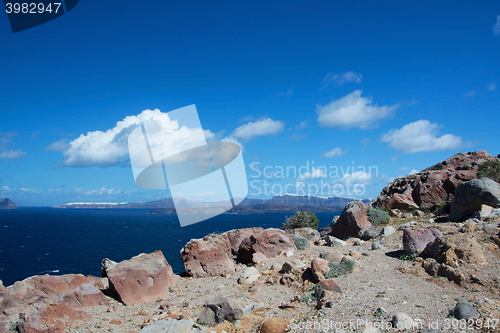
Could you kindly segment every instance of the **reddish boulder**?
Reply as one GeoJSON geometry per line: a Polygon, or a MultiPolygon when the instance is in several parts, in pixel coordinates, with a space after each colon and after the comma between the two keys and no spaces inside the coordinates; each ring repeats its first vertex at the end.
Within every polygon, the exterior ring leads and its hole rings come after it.
{"type": "Polygon", "coordinates": [[[154,301],[159,297],[167,298],[169,295],[169,288],[174,282],[174,275],[171,267],[166,260],[161,251],[156,251],[149,254],[141,254],[130,259],[123,261],[112,267],[107,269],[106,274],[109,280],[110,291],[122,302],[126,305],[134,305],[154,301]]]}
{"type": "Polygon", "coordinates": [[[242,242],[238,251],[238,260],[243,263],[251,263],[253,258],[253,253],[260,252],[268,258],[272,258],[277,256],[282,253],[286,253],[295,251],[296,247],[293,240],[289,234],[282,230],[269,228],[256,235],[247,236],[242,242]]]}
{"type": "Polygon", "coordinates": [[[369,206],[361,201],[352,201],[346,205],[339,218],[333,225],[329,235],[342,239],[346,239],[352,237],[362,238],[365,231],[371,228],[372,224],[369,222],[367,213],[369,206]]]}
{"type": "Polygon", "coordinates": [[[479,151],[466,153],[458,153],[444,161],[437,164],[418,173],[399,178],[395,180],[384,188],[378,198],[376,198],[373,205],[376,207],[385,207],[391,209],[397,209],[406,211],[411,209],[420,208],[434,210],[447,201],[452,199],[458,184],[477,178],[477,173],[478,165],[487,160],[492,160],[499,159],[482,150],[479,151]]]}
{"type": "Polygon", "coordinates": [[[437,238],[428,244],[422,253],[422,255],[436,259],[439,262],[452,267],[467,266],[472,266],[476,265],[480,266],[488,264],[488,263],[480,245],[472,235],[466,234],[456,234],[441,238],[437,238]]]}
{"type": "Polygon", "coordinates": [[[314,277],[319,281],[325,280],[325,276],[330,270],[329,263],[327,260],[320,258],[316,258],[311,261],[311,271],[314,277]]]}
{"type": "Polygon", "coordinates": [[[86,277],[80,274],[67,274],[69,275],[53,276],[49,275],[39,276],[34,276],[21,281],[17,281],[14,285],[10,287],[5,295],[0,308],[9,315],[20,312],[20,308],[26,306],[26,304],[36,304],[62,302],[69,306],[76,308],[108,304],[106,297],[95,287],[90,282],[86,277]]]}
{"type": "Polygon", "coordinates": [[[262,333],[282,333],[286,332],[290,323],[290,319],[280,318],[269,318],[264,321],[261,327],[259,332],[262,333]]]}
{"type": "Polygon", "coordinates": [[[219,235],[210,235],[200,239],[193,239],[185,245],[181,251],[181,256],[187,275],[194,277],[202,277],[231,274],[235,272],[235,268],[231,253],[231,244],[227,237],[219,235]]]}
{"type": "Polygon", "coordinates": [[[263,231],[264,231],[264,229],[260,227],[254,227],[250,228],[247,228],[231,230],[224,233],[223,235],[227,236],[230,242],[231,246],[231,250],[234,255],[237,255],[241,243],[247,236],[256,235],[263,231]]]}
{"type": "Polygon", "coordinates": [[[19,333],[65,333],[67,327],[75,328],[74,321],[88,321],[93,319],[93,317],[83,311],[72,308],[63,303],[58,303],[48,305],[44,304],[36,307],[31,307],[25,312],[19,314],[18,329],[19,333]]]}
{"type": "Polygon", "coordinates": [[[426,248],[427,244],[433,241],[438,237],[443,237],[442,233],[438,229],[433,228],[427,229],[417,228],[415,229],[404,229],[403,236],[403,247],[405,252],[410,253],[414,253],[418,254],[426,248]]]}
{"type": "Polygon", "coordinates": [[[322,280],[316,284],[316,290],[320,289],[334,291],[338,293],[343,293],[341,288],[335,281],[329,280],[322,280]]]}

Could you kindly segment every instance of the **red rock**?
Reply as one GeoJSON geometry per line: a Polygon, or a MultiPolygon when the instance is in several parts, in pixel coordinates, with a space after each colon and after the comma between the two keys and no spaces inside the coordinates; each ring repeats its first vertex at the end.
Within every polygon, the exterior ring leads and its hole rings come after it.
{"type": "Polygon", "coordinates": [[[328,273],[330,269],[329,267],[329,263],[327,260],[320,258],[316,258],[311,261],[311,271],[315,278],[320,281],[325,279],[325,275],[324,274],[328,273]]]}
{"type": "Polygon", "coordinates": [[[255,252],[257,253],[253,253],[252,257],[252,261],[253,263],[258,264],[268,259],[264,254],[260,252],[255,252]]]}
{"type": "Polygon", "coordinates": [[[34,276],[21,281],[17,281],[14,285],[10,287],[5,295],[0,308],[8,314],[14,314],[20,312],[20,307],[24,307],[27,304],[37,304],[58,302],[62,302],[69,306],[77,308],[108,304],[106,297],[96,288],[92,285],[86,277],[80,274],[67,274],[69,275],[53,276],[49,275],[39,276],[34,276]]]}
{"type": "Polygon", "coordinates": [[[260,333],[284,333],[288,327],[290,323],[290,319],[278,318],[269,318],[264,321],[260,329],[260,333]]]}
{"type": "Polygon", "coordinates": [[[454,234],[456,235],[451,235],[441,238],[437,238],[428,244],[422,253],[422,255],[436,259],[437,261],[452,267],[476,265],[480,266],[489,264],[488,263],[480,245],[472,235],[468,234],[454,234]]]}
{"type": "Polygon", "coordinates": [[[342,239],[346,239],[352,237],[362,238],[365,231],[371,228],[372,224],[369,222],[367,213],[369,206],[361,201],[352,201],[346,205],[339,218],[333,225],[329,235],[342,239]]]}
{"type": "Polygon", "coordinates": [[[235,255],[237,255],[241,242],[248,236],[252,235],[256,235],[264,231],[264,229],[260,227],[254,227],[252,228],[247,228],[231,230],[224,233],[230,241],[232,253],[235,255]]]}
{"type": "Polygon", "coordinates": [[[427,229],[417,228],[415,229],[404,229],[403,236],[403,247],[405,252],[410,253],[414,253],[418,254],[426,248],[427,244],[433,241],[438,237],[443,237],[442,233],[438,229],[433,228],[427,229]]]}
{"type": "Polygon", "coordinates": [[[384,188],[379,197],[375,199],[374,206],[379,207],[386,207],[392,209],[408,210],[416,208],[422,208],[430,210],[434,210],[447,201],[452,199],[458,184],[477,178],[477,165],[487,160],[493,160],[497,159],[483,150],[466,153],[459,153],[440,163],[442,169],[436,170],[428,170],[415,174],[399,178],[395,180],[384,188]]]}
{"type": "Polygon", "coordinates": [[[341,288],[335,281],[329,280],[321,280],[316,286],[316,288],[321,288],[321,289],[334,291],[338,293],[343,293],[341,288]]]}
{"type": "Polygon", "coordinates": [[[18,329],[20,333],[66,333],[66,327],[75,328],[74,321],[88,321],[93,319],[93,317],[83,311],[72,308],[63,303],[58,303],[49,305],[43,304],[36,307],[31,307],[26,311],[19,314],[18,329]]]}
{"type": "Polygon", "coordinates": [[[261,252],[268,258],[272,258],[277,256],[282,253],[291,252],[295,251],[296,247],[292,239],[289,234],[282,230],[270,228],[272,229],[267,229],[256,235],[247,236],[242,242],[239,248],[238,255],[239,261],[243,263],[251,263],[253,254],[257,252],[261,252]]]}
{"type": "Polygon", "coordinates": [[[149,254],[141,254],[130,259],[121,262],[106,271],[109,281],[110,291],[122,302],[126,305],[132,305],[153,302],[159,297],[167,298],[169,295],[169,286],[175,283],[173,279],[174,275],[171,267],[166,260],[161,251],[156,251],[149,254]]]}

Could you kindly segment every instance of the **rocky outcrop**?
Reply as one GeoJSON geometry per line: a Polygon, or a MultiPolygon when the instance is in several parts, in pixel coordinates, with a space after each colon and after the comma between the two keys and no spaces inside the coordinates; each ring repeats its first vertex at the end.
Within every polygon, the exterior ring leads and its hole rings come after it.
{"type": "Polygon", "coordinates": [[[433,241],[438,237],[443,237],[442,233],[438,230],[434,228],[425,229],[421,228],[417,228],[413,229],[404,229],[403,234],[403,247],[405,252],[410,253],[414,253],[418,254],[426,248],[427,244],[433,241]]]}
{"type": "Polygon", "coordinates": [[[231,246],[231,250],[234,255],[237,255],[238,253],[239,248],[243,240],[248,236],[258,234],[263,231],[264,231],[264,229],[260,227],[255,227],[251,228],[247,228],[231,230],[224,233],[224,235],[226,235],[230,242],[231,246]]]}
{"type": "Polygon", "coordinates": [[[455,192],[449,217],[449,221],[462,221],[470,217],[476,212],[481,211],[482,205],[486,205],[495,208],[500,207],[500,184],[499,184],[492,180],[487,178],[480,178],[459,184],[455,192]]]}
{"type": "Polygon", "coordinates": [[[353,201],[346,205],[339,218],[333,225],[329,235],[342,239],[346,239],[352,237],[362,238],[365,231],[371,228],[372,224],[369,222],[367,213],[369,206],[361,201],[353,201]]]}
{"type": "Polygon", "coordinates": [[[121,262],[108,268],[106,274],[109,280],[110,291],[115,297],[126,305],[132,305],[155,301],[158,297],[167,298],[169,293],[169,286],[174,284],[174,277],[172,269],[160,250],[149,254],[141,254],[130,259],[121,262]]]}
{"type": "Polygon", "coordinates": [[[242,242],[238,251],[238,260],[243,263],[251,263],[253,254],[259,252],[263,254],[268,258],[272,258],[277,256],[282,253],[286,253],[290,254],[297,250],[293,240],[288,233],[282,230],[270,228],[265,230],[262,232],[255,235],[247,236],[242,242]]]}
{"type": "Polygon", "coordinates": [[[235,267],[232,258],[231,250],[232,246],[227,236],[221,235],[210,235],[200,239],[193,239],[184,246],[181,250],[181,256],[187,275],[194,277],[201,277],[230,274],[235,272],[235,267]]]}
{"type": "Polygon", "coordinates": [[[458,184],[477,178],[477,173],[478,165],[487,160],[493,160],[498,159],[481,149],[480,151],[465,153],[458,153],[444,161],[422,171],[416,174],[410,175],[396,179],[383,189],[379,197],[375,199],[372,205],[375,207],[385,207],[391,209],[396,209],[405,211],[419,208],[431,210],[435,209],[447,201],[452,199],[458,184]]]}
{"type": "Polygon", "coordinates": [[[7,198],[1,199],[0,197],[0,209],[18,209],[17,205],[13,202],[7,198]]]}
{"type": "Polygon", "coordinates": [[[320,234],[317,230],[307,227],[305,228],[301,228],[293,229],[289,231],[290,234],[303,237],[312,242],[318,242],[320,239],[320,234]]]}
{"type": "Polygon", "coordinates": [[[434,258],[439,262],[447,265],[453,267],[476,265],[484,265],[488,264],[485,256],[480,246],[474,237],[468,234],[455,234],[457,235],[452,235],[442,238],[437,238],[433,241],[429,243],[421,254],[424,256],[434,258]]]}

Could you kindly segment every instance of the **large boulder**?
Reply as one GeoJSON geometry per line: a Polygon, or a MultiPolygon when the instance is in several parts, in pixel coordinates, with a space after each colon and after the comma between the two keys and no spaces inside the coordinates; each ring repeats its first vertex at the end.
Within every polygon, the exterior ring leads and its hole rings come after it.
{"type": "Polygon", "coordinates": [[[11,315],[18,313],[28,304],[40,305],[59,302],[74,308],[90,307],[98,305],[108,304],[106,297],[90,282],[88,278],[80,274],[72,274],[57,276],[52,276],[47,274],[42,276],[34,276],[15,283],[6,292],[0,307],[6,314],[11,315]]]}
{"type": "Polygon", "coordinates": [[[418,208],[434,210],[447,201],[452,199],[458,184],[477,178],[477,173],[478,165],[487,160],[493,160],[498,159],[485,151],[481,150],[476,152],[460,153],[456,154],[448,159],[418,173],[398,178],[386,186],[382,191],[379,197],[374,200],[373,207],[385,207],[391,209],[396,209],[405,211],[418,208]]]}
{"type": "Polygon", "coordinates": [[[194,277],[202,277],[223,275],[230,274],[235,272],[235,268],[231,252],[231,244],[227,237],[223,235],[216,235],[212,234],[207,236],[202,239],[191,239],[181,250],[181,256],[187,275],[194,277]]]}
{"type": "Polygon", "coordinates": [[[243,263],[251,263],[252,261],[253,254],[259,252],[263,254],[268,258],[272,258],[277,256],[282,253],[289,254],[293,253],[296,249],[296,247],[293,240],[289,234],[282,230],[269,228],[256,235],[247,236],[242,242],[238,251],[238,260],[243,263]]]}
{"type": "Polygon", "coordinates": [[[403,247],[405,252],[418,254],[426,248],[427,244],[433,241],[438,237],[443,237],[442,233],[438,230],[434,228],[425,229],[423,228],[417,228],[413,229],[404,229],[403,234],[403,247]]]}
{"type": "Polygon", "coordinates": [[[127,260],[123,261],[107,269],[106,274],[109,280],[109,287],[111,292],[115,297],[126,305],[134,305],[154,301],[159,297],[167,298],[169,295],[169,288],[174,282],[174,275],[171,267],[166,260],[161,251],[156,251],[149,254],[144,253],[127,260]]]}
{"type": "Polygon", "coordinates": [[[433,241],[429,243],[421,254],[424,256],[433,258],[442,263],[452,267],[467,266],[480,266],[488,264],[481,247],[474,237],[469,234],[456,234],[454,235],[450,235],[443,238],[437,238],[433,241]]]}
{"type": "Polygon", "coordinates": [[[75,328],[75,322],[82,322],[91,320],[94,318],[84,311],[73,308],[63,303],[57,303],[55,304],[44,304],[34,307],[28,307],[25,312],[20,313],[17,328],[18,332],[23,333],[64,333],[68,332],[66,328],[75,328]]]}
{"type": "Polygon", "coordinates": [[[260,233],[265,230],[261,227],[253,227],[251,228],[247,228],[231,230],[224,233],[223,235],[226,235],[231,245],[231,250],[234,255],[237,255],[240,246],[243,240],[248,236],[255,235],[260,233]]]}
{"type": "Polygon", "coordinates": [[[352,237],[362,238],[365,231],[371,228],[372,224],[369,222],[367,212],[370,206],[360,201],[352,201],[346,205],[339,218],[333,225],[329,235],[342,239],[346,239],[352,237]]]}
{"type": "Polygon", "coordinates": [[[462,221],[473,215],[476,211],[481,211],[482,205],[487,205],[494,208],[500,207],[500,184],[499,184],[492,180],[487,178],[480,178],[459,184],[455,192],[449,217],[449,221],[462,221]]]}

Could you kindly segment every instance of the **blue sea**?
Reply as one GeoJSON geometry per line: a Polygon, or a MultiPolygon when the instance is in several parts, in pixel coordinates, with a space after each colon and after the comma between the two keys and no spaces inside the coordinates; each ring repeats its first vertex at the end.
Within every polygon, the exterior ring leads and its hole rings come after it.
{"type": "MultiPolygon", "coordinates": [[[[293,214],[288,213],[239,215],[225,214],[217,216],[202,222],[181,228],[175,214],[148,214],[148,210],[140,209],[75,209],[29,208],[22,207],[18,210],[0,210],[0,280],[7,286],[32,275],[81,273],[87,275],[100,276],[100,265],[103,258],[119,261],[128,259],[140,253],[146,253],[161,250],[176,274],[182,273],[184,268],[180,255],[181,248],[192,238],[201,238],[212,232],[222,232],[233,229],[260,226],[264,228],[280,228],[287,217],[293,214]]],[[[317,213],[321,227],[328,225],[337,213],[317,213]]]]}

